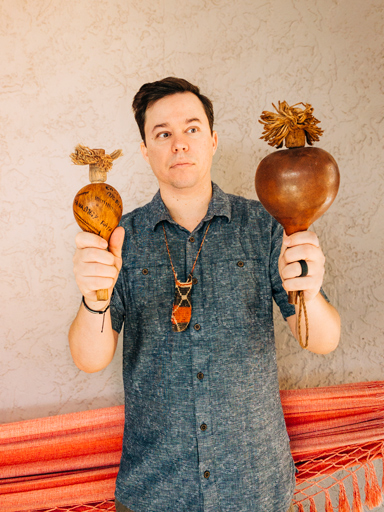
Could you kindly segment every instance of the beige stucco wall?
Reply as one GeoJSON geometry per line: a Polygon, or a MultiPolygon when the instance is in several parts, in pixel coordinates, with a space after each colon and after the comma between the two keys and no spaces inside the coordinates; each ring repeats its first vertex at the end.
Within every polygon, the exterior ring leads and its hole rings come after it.
{"type": "Polygon", "coordinates": [[[384,282],[383,263],[384,176],[381,159],[383,146],[383,0],[269,0],[191,0],[185,3],[174,0],[38,0],[34,1],[4,0],[0,1],[0,245],[0,341],[0,423],[100,407],[122,403],[121,345],[110,367],[99,373],[87,376],[74,366],[67,346],[67,331],[81,300],[71,271],[75,234],[79,231],[71,211],[74,194],[88,182],[86,169],[72,166],[68,156],[78,142],[110,151],[122,147],[125,156],[116,163],[108,181],[121,192],[126,212],[149,201],[158,187],[139,151],[139,136],[129,105],[140,84],[173,74],[196,82],[214,102],[220,145],[214,161],[213,178],[225,191],[255,199],[253,180],[257,164],[271,149],[260,139],[261,127],[257,120],[261,112],[279,100],[311,102],[325,132],[320,144],[337,158],[341,173],[341,188],[337,201],[315,226],[327,256],[325,289],[342,316],[343,330],[340,347],[330,356],[316,356],[302,351],[279,318],[276,326],[281,387],[303,387],[383,379],[384,282]]]}

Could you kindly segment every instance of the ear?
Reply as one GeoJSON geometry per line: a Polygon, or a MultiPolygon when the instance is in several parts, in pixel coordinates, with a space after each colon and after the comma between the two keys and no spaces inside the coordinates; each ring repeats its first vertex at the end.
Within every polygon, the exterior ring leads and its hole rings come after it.
{"type": "Polygon", "coordinates": [[[149,162],[148,153],[147,148],[143,140],[140,144],[140,149],[143,157],[148,164],[149,162]]]}
{"type": "Polygon", "coordinates": [[[218,136],[216,131],[213,131],[212,135],[213,145],[213,153],[214,155],[216,151],[218,146],[218,136]]]}

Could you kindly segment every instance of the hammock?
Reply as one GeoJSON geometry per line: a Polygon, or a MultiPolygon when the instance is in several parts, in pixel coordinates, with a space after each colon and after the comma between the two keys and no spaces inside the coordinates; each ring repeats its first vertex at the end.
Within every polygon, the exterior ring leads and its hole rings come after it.
{"type": "MultiPolygon", "coordinates": [[[[114,511],[114,486],[120,459],[124,417],[123,405],[90,411],[0,425],[0,511],[13,512],[33,511],[46,512],[88,511],[103,510],[114,511]]],[[[313,389],[280,391],[288,431],[291,441],[291,450],[298,472],[294,502],[299,512],[306,509],[315,512],[319,501],[325,502],[324,512],[333,512],[330,489],[337,486],[339,493],[338,512],[351,512],[344,484],[345,479],[351,479],[353,486],[352,512],[363,512],[357,474],[365,476],[365,504],[370,510],[381,503],[382,497],[373,462],[384,456],[384,382],[369,382],[313,389]]]]}

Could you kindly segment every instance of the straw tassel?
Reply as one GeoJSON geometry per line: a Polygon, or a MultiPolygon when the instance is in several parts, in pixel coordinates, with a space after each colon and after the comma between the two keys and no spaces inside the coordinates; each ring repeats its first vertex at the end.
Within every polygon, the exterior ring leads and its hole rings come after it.
{"type": "Polygon", "coordinates": [[[316,505],[314,499],[311,497],[309,497],[310,503],[310,511],[308,512],[317,512],[316,505]]]}
{"type": "Polygon", "coordinates": [[[360,494],[357,476],[355,472],[352,473],[353,485],[353,501],[352,512],[364,512],[360,494]]]}
{"type": "Polygon", "coordinates": [[[346,492],[344,484],[341,480],[339,486],[340,491],[339,492],[339,512],[350,512],[350,506],[348,501],[346,492]]]}
{"type": "Polygon", "coordinates": [[[369,509],[377,508],[382,502],[381,490],[378,482],[376,473],[372,461],[369,461],[364,468],[365,470],[365,477],[366,481],[365,490],[365,496],[366,494],[365,503],[369,509]]]}
{"type": "Polygon", "coordinates": [[[325,490],[325,500],[326,498],[325,507],[325,512],[334,512],[333,505],[332,507],[332,502],[330,497],[329,492],[328,490],[325,490]]]}

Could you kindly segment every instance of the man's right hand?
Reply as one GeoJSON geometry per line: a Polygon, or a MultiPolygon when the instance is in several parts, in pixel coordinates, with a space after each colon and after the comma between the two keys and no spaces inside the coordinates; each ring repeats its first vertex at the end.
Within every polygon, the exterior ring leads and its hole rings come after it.
{"type": "Polygon", "coordinates": [[[100,289],[108,289],[108,297],[110,298],[122,265],[122,246],[124,241],[125,231],[123,227],[117,227],[113,232],[108,243],[101,237],[92,233],[82,232],[78,233],[76,237],[76,244],[77,248],[73,259],[74,267],[74,272],[77,284],[89,307],[95,310],[103,310],[110,301],[97,301],[96,291],[100,289]],[[109,252],[105,249],[109,248],[109,252]]]}

